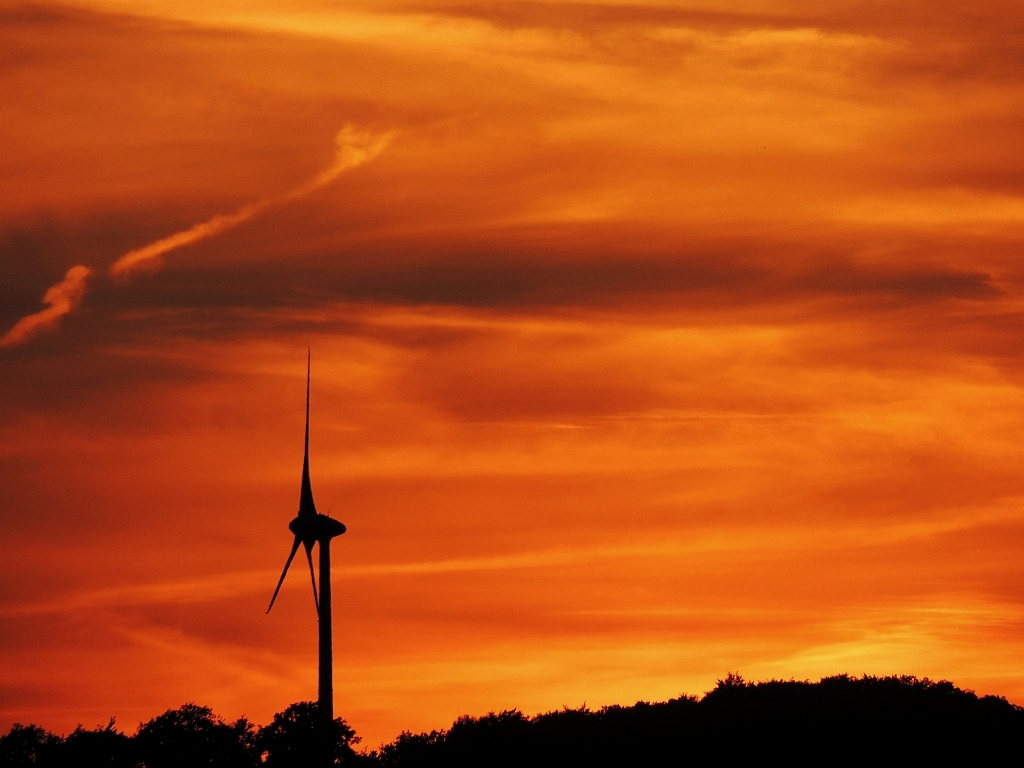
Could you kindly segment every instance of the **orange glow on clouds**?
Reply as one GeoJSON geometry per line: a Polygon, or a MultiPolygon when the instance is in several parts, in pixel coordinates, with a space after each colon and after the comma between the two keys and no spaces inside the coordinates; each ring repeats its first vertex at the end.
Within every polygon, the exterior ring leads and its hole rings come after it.
{"type": "Polygon", "coordinates": [[[312,478],[318,504],[350,527],[335,546],[336,708],[372,747],[402,731],[444,727],[457,715],[517,706],[528,712],[702,693],[729,670],[752,679],[870,673],[931,675],[1024,703],[1020,545],[1024,542],[1022,310],[1019,32],[1024,16],[1017,4],[853,3],[296,3],[96,3],[7,7],[0,15],[5,97],[0,104],[0,322],[0,513],[5,532],[0,569],[0,727],[29,720],[59,731],[118,718],[123,728],[190,700],[262,722],[291,702],[315,696],[315,619],[307,582],[290,579],[269,618],[263,613],[288,547],[301,466],[305,347],[313,349],[312,478]]]}

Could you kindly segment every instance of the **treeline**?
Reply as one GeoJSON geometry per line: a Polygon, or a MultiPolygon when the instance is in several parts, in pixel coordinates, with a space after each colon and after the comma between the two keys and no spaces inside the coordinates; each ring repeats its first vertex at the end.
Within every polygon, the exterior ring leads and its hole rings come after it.
{"type": "Polygon", "coordinates": [[[353,730],[339,717],[329,729],[319,716],[317,702],[299,702],[276,714],[270,724],[259,728],[244,718],[230,723],[215,715],[210,708],[189,704],[166,712],[141,725],[132,737],[117,730],[113,718],[106,727],[89,730],[79,727],[68,736],[57,736],[37,726],[15,724],[9,733],[0,738],[0,766],[46,768],[198,768],[255,768],[259,766],[275,768],[306,768],[326,765],[378,765],[375,759],[359,755],[352,748],[359,741],[353,730]]]}
{"type": "Polygon", "coordinates": [[[747,682],[731,674],[701,699],[685,696],[665,702],[605,707],[599,710],[567,709],[529,717],[516,710],[458,719],[449,729],[417,734],[406,732],[377,750],[356,752],[357,736],[339,717],[328,735],[323,733],[313,701],[294,704],[261,729],[243,719],[228,724],[206,708],[188,704],[143,724],[135,735],[127,736],[112,726],[59,737],[35,726],[16,726],[0,740],[0,766],[110,766],[114,768],[153,768],[281,766],[308,768],[327,764],[381,768],[464,768],[528,766],[682,766],[697,762],[730,763],[772,758],[801,763],[832,763],[856,760],[887,763],[896,760],[1021,761],[1024,756],[1024,710],[999,697],[981,697],[947,683],[909,677],[830,677],[815,683],[792,681],[747,682]],[[317,752],[317,745],[329,744],[330,756],[317,752]]]}

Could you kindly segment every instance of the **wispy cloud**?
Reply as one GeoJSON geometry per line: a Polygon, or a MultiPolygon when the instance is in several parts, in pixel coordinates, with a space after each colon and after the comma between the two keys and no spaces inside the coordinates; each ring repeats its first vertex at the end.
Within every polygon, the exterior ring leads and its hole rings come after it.
{"type": "MultiPolygon", "coordinates": [[[[241,207],[233,213],[216,215],[205,221],[126,253],[110,267],[109,274],[116,279],[126,279],[139,272],[160,270],[164,255],[185,246],[220,234],[251,220],[270,207],[300,199],[328,185],[344,172],[370,162],[384,150],[395,136],[394,132],[379,134],[362,131],[347,123],[334,137],[337,148],[334,160],[330,166],[307,182],[277,197],[265,198],[241,207]]],[[[48,308],[22,318],[0,341],[0,349],[24,344],[42,331],[55,329],[61,318],[77,309],[83,301],[92,270],[83,265],[76,265],[69,270],[62,281],[48,289],[43,299],[48,308]]]]}
{"type": "MultiPolygon", "coordinates": [[[[709,529],[680,539],[534,550],[502,555],[405,562],[370,563],[335,567],[334,577],[340,580],[541,569],[617,561],[759,551],[768,542],[776,552],[801,552],[811,541],[824,550],[844,550],[853,547],[890,546],[952,533],[965,532],[986,524],[1014,522],[1020,518],[1016,499],[1005,507],[971,511],[939,520],[898,522],[884,527],[853,524],[841,529],[792,526],[784,529],[754,528],[744,531],[709,529]]],[[[254,570],[213,575],[198,579],[179,580],[82,591],[45,600],[0,606],[0,617],[148,605],[201,603],[267,592],[279,572],[272,570],[254,570]]],[[[638,613],[640,609],[634,608],[575,611],[581,615],[625,615],[638,613]]],[[[653,613],[667,613],[662,608],[653,613]]]]}
{"type": "Polygon", "coordinates": [[[264,199],[248,204],[229,214],[218,214],[205,221],[126,253],[111,266],[110,275],[116,278],[125,278],[142,271],[155,271],[163,266],[162,256],[172,251],[222,233],[251,220],[273,205],[300,199],[329,184],[343,172],[360,166],[372,160],[383,151],[393,138],[394,133],[376,134],[360,131],[351,125],[345,125],[336,136],[337,153],[331,166],[306,183],[278,197],[264,199]]]}
{"type": "Polygon", "coordinates": [[[63,317],[78,308],[84,298],[88,280],[93,271],[83,265],[77,265],[70,268],[61,282],[49,288],[44,295],[43,302],[48,308],[22,318],[0,340],[0,348],[13,347],[23,344],[42,332],[55,329],[63,317]]]}

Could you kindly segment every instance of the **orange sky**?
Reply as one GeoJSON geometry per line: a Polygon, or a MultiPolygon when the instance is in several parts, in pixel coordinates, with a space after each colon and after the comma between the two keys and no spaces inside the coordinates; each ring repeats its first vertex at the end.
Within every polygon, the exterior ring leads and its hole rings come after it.
{"type": "Polygon", "coordinates": [[[462,713],[635,702],[705,691],[729,670],[751,679],[903,673],[942,678],[1024,704],[1024,481],[1020,435],[1024,426],[1024,155],[1024,8],[1018,2],[503,2],[88,1],[0,5],[0,448],[0,728],[29,720],[59,732],[117,717],[124,729],[189,700],[259,721],[316,691],[315,619],[307,580],[293,573],[272,615],[263,614],[290,542],[301,465],[305,348],[313,348],[312,481],[318,505],[350,526],[334,546],[336,707],[372,747],[402,731],[444,727],[462,713]]]}

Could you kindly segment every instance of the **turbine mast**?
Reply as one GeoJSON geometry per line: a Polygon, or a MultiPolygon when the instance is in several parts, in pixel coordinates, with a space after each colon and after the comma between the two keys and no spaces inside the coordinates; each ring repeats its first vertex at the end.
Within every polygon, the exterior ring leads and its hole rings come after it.
{"type": "Polygon", "coordinates": [[[333,700],[333,653],[332,620],[331,568],[330,557],[330,537],[319,540],[320,591],[318,608],[319,636],[318,685],[318,703],[321,716],[326,724],[330,724],[334,719],[333,700]]]}
{"type": "Polygon", "coordinates": [[[295,536],[289,556],[270,604],[271,609],[300,544],[305,548],[312,578],[313,572],[312,547],[319,544],[319,596],[316,581],[311,578],[317,610],[319,651],[318,662],[318,707],[324,726],[324,737],[328,739],[334,718],[333,697],[333,657],[330,540],[346,532],[346,526],[338,520],[317,513],[311,487],[309,467],[310,396],[311,374],[311,353],[307,350],[307,386],[304,452],[299,509],[297,515],[287,526],[295,536]]]}

